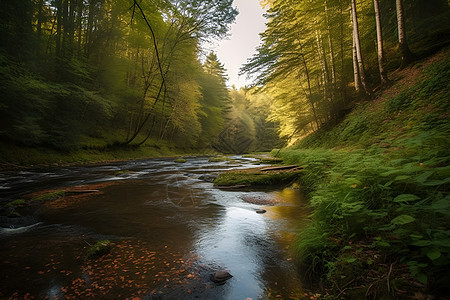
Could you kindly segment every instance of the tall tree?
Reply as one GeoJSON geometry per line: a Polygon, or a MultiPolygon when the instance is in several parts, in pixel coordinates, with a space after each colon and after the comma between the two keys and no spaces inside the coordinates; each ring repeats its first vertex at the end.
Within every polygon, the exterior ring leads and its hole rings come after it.
{"type": "Polygon", "coordinates": [[[401,55],[401,64],[400,68],[403,68],[413,60],[413,55],[409,48],[406,37],[405,19],[403,7],[402,0],[396,0],[397,21],[398,29],[398,36],[399,48],[401,55]]]}
{"type": "MultiPolygon", "coordinates": [[[[365,71],[364,63],[361,48],[358,20],[357,13],[356,0],[351,0],[352,23],[353,25],[353,33],[354,47],[356,52],[356,56],[359,74],[359,78],[365,94],[369,94],[366,78],[365,71]]],[[[355,86],[356,88],[356,83],[355,86]]]]}
{"type": "Polygon", "coordinates": [[[385,61],[384,54],[383,39],[381,21],[381,17],[379,5],[379,0],[374,0],[374,7],[376,24],[377,36],[377,47],[378,63],[381,82],[382,86],[387,84],[389,80],[388,81],[387,73],[384,66],[384,59],[385,61]]]}

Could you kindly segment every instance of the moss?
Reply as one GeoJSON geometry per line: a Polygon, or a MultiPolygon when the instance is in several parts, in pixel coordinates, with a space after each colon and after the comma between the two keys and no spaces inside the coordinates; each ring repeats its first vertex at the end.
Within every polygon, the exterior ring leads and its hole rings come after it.
{"type": "Polygon", "coordinates": [[[22,216],[19,212],[15,211],[11,212],[8,216],[8,217],[13,218],[17,218],[22,216]]]}
{"type": "Polygon", "coordinates": [[[65,195],[65,191],[59,190],[61,191],[57,191],[44,194],[33,198],[32,201],[36,201],[43,202],[56,200],[64,197],[65,195]]]}
{"type": "Polygon", "coordinates": [[[266,164],[281,164],[283,163],[283,159],[279,158],[262,158],[261,161],[261,163],[266,164]]]}
{"type": "Polygon", "coordinates": [[[283,163],[283,159],[278,157],[274,157],[273,155],[278,152],[278,149],[274,149],[271,153],[257,153],[253,154],[243,155],[243,157],[254,158],[259,159],[259,162],[255,162],[256,164],[260,163],[267,164],[281,164],[283,163]]]}
{"type": "Polygon", "coordinates": [[[97,242],[89,248],[87,252],[87,256],[90,258],[98,258],[109,253],[111,250],[111,242],[108,240],[102,240],[97,242]]]}
{"type": "Polygon", "coordinates": [[[26,205],[26,200],[22,199],[18,199],[8,203],[7,206],[15,208],[18,207],[22,207],[26,205]]]}
{"type": "Polygon", "coordinates": [[[117,176],[125,174],[133,173],[133,171],[127,170],[122,170],[115,172],[115,174],[113,175],[117,176]]]}
{"type": "Polygon", "coordinates": [[[218,156],[216,157],[211,157],[209,160],[209,162],[221,162],[227,161],[231,160],[227,157],[223,156],[218,156]]]}
{"type": "Polygon", "coordinates": [[[265,173],[259,172],[251,173],[253,172],[247,173],[240,171],[234,171],[230,172],[226,172],[221,174],[215,179],[214,184],[216,186],[233,186],[237,185],[260,186],[270,186],[288,184],[292,183],[298,179],[301,171],[289,172],[283,172],[265,173]]]}
{"type": "Polygon", "coordinates": [[[179,159],[174,160],[174,162],[179,163],[186,163],[186,159],[181,158],[177,158],[179,159]]]}

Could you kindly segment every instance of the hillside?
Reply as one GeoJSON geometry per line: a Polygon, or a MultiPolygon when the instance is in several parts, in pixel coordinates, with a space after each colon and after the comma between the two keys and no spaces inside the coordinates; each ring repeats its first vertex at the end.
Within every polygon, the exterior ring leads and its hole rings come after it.
{"type": "Polygon", "coordinates": [[[280,152],[280,156],[289,164],[298,164],[306,168],[301,180],[314,210],[308,228],[299,233],[295,250],[299,257],[301,270],[312,287],[326,286],[321,293],[352,299],[392,299],[403,298],[426,299],[430,296],[445,298],[450,293],[448,289],[450,258],[450,201],[448,193],[450,178],[449,155],[450,143],[449,139],[450,57],[448,47],[431,57],[390,75],[392,82],[389,88],[378,92],[373,99],[357,104],[351,113],[336,125],[324,126],[292,147],[280,152]]]}

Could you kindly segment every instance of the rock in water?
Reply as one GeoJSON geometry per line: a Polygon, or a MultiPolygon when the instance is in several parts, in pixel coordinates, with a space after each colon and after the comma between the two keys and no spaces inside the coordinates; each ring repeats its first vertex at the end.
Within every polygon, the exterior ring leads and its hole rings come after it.
{"type": "Polygon", "coordinates": [[[262,209],[258,209],[257,208],[256,213],[261,214],[267,213],[266,212],[266,210],[262,209]]]}
{"type": "Polygon", "coordinates": [[[223,284],[229,279],[233,277],[228,271],[222,270],[220,271],[218,271],[213,274],[211,274],[211,280],[217,284],[221,285],[222,284],[223,284]]]}

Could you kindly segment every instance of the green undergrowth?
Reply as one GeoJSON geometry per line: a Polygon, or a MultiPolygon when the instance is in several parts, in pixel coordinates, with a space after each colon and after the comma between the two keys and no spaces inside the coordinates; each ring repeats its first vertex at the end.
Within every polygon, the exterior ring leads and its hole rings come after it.
{"type": "Polygon", "coordinates": [[[336,294],[348,297],[377,298],[383,295],[391,297],[401,297],[408,293],[448,294],[450,259],[450,198],[449,194],[450,174],[450,143],[449,139],[450,127],[448,119],[450,88],[448,79],[450,74],[450,59],[446,58],[423,69],[423,79],[411,86],[403,88],[396,96],[374,103],[363,103],[338,125],[333,128],[316,133],[292,148],[281,151],[280,155],[287,164],[297,164],[305,168],[301,175],[301,182],[308,194],[313,211],[309,226],[299,233],[295,246],[302,269],[307,278],[316,283],[322,281],[336,294]]]}

